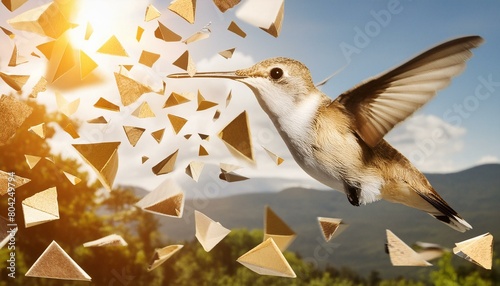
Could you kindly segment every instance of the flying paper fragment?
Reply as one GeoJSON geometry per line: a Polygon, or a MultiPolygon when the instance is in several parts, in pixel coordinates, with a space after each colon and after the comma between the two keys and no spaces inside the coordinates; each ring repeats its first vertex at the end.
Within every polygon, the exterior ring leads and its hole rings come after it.
{"type": "Polygon", "coordinates": [[[27,163],[30,169],[33,169],[38,163],[41,159],[42,158],[38,156],[28,155],[24,154],[27,163]]]}
{"type": "Polygon", "coordinates": [[[120,107],[117,105],[112,103],[105,99],[101,97],[100,97],[98,101],[94,104],[94,107],[102,109],[106,109],[106,110],[119,112],[120,111],[120,107]]]}
{"type": "Polygon", "coordinates": [[[177,34],[158,21],[159,26],[158,27],[155,31],[154,33],[156,38],[163,40],[167,42],[176,42],[181,40],[183,38],[177,34]]]}
{"type": "Polygon", "coordinates": [[[196,161],[192,161],[186,168],[185,170],[186,174],[192,178],[195,182],[198,182],[199,178],[204,167],[204,163],[202,162],[196,161]]]}
{"type": "Polygon", "coordinates": [[[203,140],[209,141],[209,137],[210,138],[208,134],[206,134],[198,133],[198,136],[203,140]]]}
{"type": "Polygon", "coordinates": [[[34,52],[33,51],[30,55],[37,58],[40,58],[40,56],[34,52]]]}
{"type": "Polygon", "coordinates": [[[231,58],[235,50],[235,48],[230,48],[232,49],[225,50],[218,53],[223,57],[227,59],[231,58]]]}
{"type": "Polygon", "coordinates": [[[94,124],[104,124],[108,123],[106,119],[102,116],[100,116],[98,117],[93,119],[87,120],[87,123],[94,124]]]}
{"type": "Polygon", "coordinates": [[[239,0],[213,0],[214,3],[222,13],[226,12],[229,8],[230,9],[236,5],[241,1],[239,0]]]}
{"type": "Polygon", "coordinates": [[[225,163],[220,163],[219,165],[221,172],[225,173],[229,173],[237,170],[243,168],[241,167],[236,165],[225,163]]]}
{"type": "Polygon", "coordinates": [[[269,156],[275,163],[278,166],[284,162],[284,159],[278,156],[274,153],[270,151],[266,148],[262,146],[261,146],[266,152],[269,156]]]}
{"type": "Polygon", "coordinates": [[[2,0],[2,2],[7,9],[12,12],[14,12],[14,11],[28,1],[26,0],[2,0]]]}
{"type": "Polygon", "coordinates": [[[11,173],[0,170],[0,196],[4,195],[9,191],[8,187],[12,187],[16,189],[27,183],[31,181],[30,179],[25,178],[15,175],[12,171],[11,173]]]}
{"type": "Polygon", "coordinates": [[[48,59],[49,61],[46,74],[49,81],[53,82],[60,78],[74,68],[79,60],[79,54],[77,50],[72,46],[71,40],[68,35],[69,34],[65,34],[55,40],[52,46],[49,45],[50,51],[50,56],[48,59]]]}
{"type": "Polygon", "coordinates": [[[119,163],[118,156],[118,148],[121,142],[104,142],[100,143],[80,144],[73,144],[72,146],[79,152],[81,156],[94,170],[98,176],[98,178],[101,183],[108,191],[112,191],[112,186],[117,172],[119,163]]]}
{"type": "Polygon", "coordinates": [[[26,83],[28,80],[30,76],[28,75],[16,75],[8,74],[1,72],[0,73],[0,78],[8,85],[12,88],[17,91],[21,91],[23,87],[26,83]]]}
{"type": "Polygon", "coordinates": [[[13,33],[9,30],[5,28],[0,26],[0,29],[8,36],[9,36],[10,39],[14,39],[15,38],[15,34],[13,33]]]}
{"type": "Polygon", "coordinates": [[[220,179],[229,182],[236,182],[246,180],[250,178],[234,173],[235,172],[222,172],[219,176],[220,179]]]}
{"type": "Polygon", "coordinates": [[[84,38],[85,40],[89,40],[89,39],[93,33],[94,30],[93,29],[92,24],[91,26],[90,22],[87,22],[85,35],[84,38]]]}
{"type": "Polygon", "coordinates": [[[80,100],[80,98],[77,98],[76,100],[69,102],[64,98],[64,96],[59,93],[56,92],[55,94],[58,107],[58,110],[62,113],[68,117],[69,117],[74,114],[77,110],[79,106],[80,100]]]}
{"type": "Polygon", "coordinates": [[[186,50],[177,60],[172,63],[174,65],[184,70],[186,70],[188,74],[192,77],[196,72],[196,68],[194,63],[192,59],[189,55],[189,51],[186,50]]]}
{"type": "Polygon", "coordinates": [[[214,221],[204,214],[196,210],[194,211],[195,219],[195,225],[196,231],[195,236],[198,240],[206,252],[208,252],[214,248],[220,241],[230,233],[230,230],[224,227],[218,222],[214,221]]]}
{"type": "Polygon", "coordinates": [[[210,35],[211,31],[209,28],[209,27],[211,24],[211,22],[206,25],[199,31],[192,35],[190,37],[183,41],[183,43],[188,44],[201,40],[208,38],[210,35]]]}
{"type": "Polygon", "coordinates": [[[267,32],[277,38],[280,33],[284,15],[284,1],[282,0],[265,1],[255,0],[249,0],[242,4],[236,12],[236,16],[240,19],[252,25],[260,28],[267,32]]]}
{"type": "Polygon", "coordinates": [[[128,54],[123,47],[115,35],[112,35],[97,51],[97,52],[110,55],[121,56],[128,57],[128,54]]]}
{"type": "Polygon", "coordinates": [[[182,248],[183,248],[183,245],[172,245],[159,249],[155,249],[155,252],[150,262],[148,267],[148,271],[150,271],[158,267],[159,266],[171,257],[178,251],[182,248]]]}
{"type": "Polygon", "coordinates": [[[32,126],[27,130],[31,132],[32,132],[40,137],[40,138],[45,139],[45,133],[46,129],[45,127],[45,123],[40,123],[40,124],[33,126],[32,126]]]}
{"type": "Polygon", "coordinates": [[[82,51],[80,51],[80,77],[82,80],[86,78],[92,71],[98,67],[97,63],[85,53],[82,51]]]}
{"type": "Polygon", "coordinates": [[[17,45],[14,45],[13,50],[8,66],[13,67],[15,67],[21,64],[28,62],[28,60],[24,57],[18,55],[18,52],[17,45]]]}
{"type": "Polygon", "coordinates": [[[272,238],[281,251],[283,251],[292,243],[296,236],[295,232],[268,206],[267,205],[265,209],[264,230],[264,240],[272,238]]]}
{"type": "Polygon", "coordinates": [[[152,67],[156,61],[160,58],[160,54],[158,54],[143,50],[140,57],[139,62],[140,63],[149,67],[152,67]]]}
{"type": "Polygon", "coordinates": [[[296,278],[296,275],[272,238],[269,238],[238,258],[237,261],[251,270],[261,275],[266,275],[283,277],[296,278]]]}
{"type": "Polygon", "coordinates": [[[215,121],[220,118],[221,112],[220,110],[216,110],[216,112],[215,112],[213,117],[212,120],[215,121]]]}
{"type": "Polygon", "coordinates": [[[217,103],[210,101],[206,100],[202,95],[200,91],[198,90],[197,98],[198,104],[197,111],[202,111],[217,105],[217,103]]]}
{"type": "Polygon", "coordinates": [[[178,153],[178,149],[176,151],[168,156],[153,167],[152,168],[153,173],[156,175],[160,175],[169,173],[173,171],[174,169],[178,153]]]}
{"type": "Polygon", "coordinates": [[[0,217],[0,249],[4,247],[9,241],[11,237],[15,237],[16,234],[18,230],[18,226],[12,226],[8,220],[2,217],[0,217]]]}
{"type": "Polygon", "coordinates": [[[119,235],[115,234],[111,234],[111,235],[106,236],[96,240],[87,242],[82,245],[85,247],[99,247],[118,246],[126,246],[128,245],[126,241],[119,235]]]}
{"type": "Polygon", "coordinates": [[[173,91],[167,99],[163,107],[164,108],[165,108],[177,105],[184,103],[191,101],[190,100],[183,96],[174,92],[173,91]]]}
{"type": "Polygon", "coordinates": [[[70,122],[65,126],[64,125],[63,130],[69,134],[73,139],[76,139],[80,137],[80,136],[77,131],[73,124],[70,122]]]}
{"type": "Polygon", "coordinates": [[[226,145],[230,151],[235,154],[244,158],[252,162],[254,161],[253,149],[252,146],[250,130],[248,124],[248,117],[246,111],[244,111],[234,119],[225,127],[220,131],[218,135],[226,145]]]}
{"type": "Polygon", "coordinates": [[[50,60],[56,41],[55,40],[53,41],[49,41],[41,44],[35,47],[46,57],[46,59],[50,60]]]}
{"type": "Polygon", "coordinates": [[[246,36],[246,34],[233,20],[228,27],[228,30],[238,35],[243,38],[247,37],[246,36]]]}
{"type": "Polygon", "coordinates": [[[135,147],[140,138],[144,132],[146,130],[143,128],[131,126],[123,126],[123,128],[126,134],[127,138],[132,146],[135,147]]]}
{"type": "Polygon", "coordinates": [[[184,137],[187,141],[192,135],[193,134],[185,134],[184,137]]]}
{"type": "Polygon", "coordinates": [[[156,214],[180,218],[182,217],[184,205],[184,192],[181,188],[173,179],[168,179],[163,182],[156,188],[138,202],[137,201],[136,206],[141,208],[145,211],[150,212],[156,214]]]}
{"type": "Polygon", "coordinates": [[[37,98],[38,94],[38,93],[46,91],[47,80],[42,76],[33,88],[32,91],[29,96],[31,98],[37,98]]]}
{"type": "Polygon", "coordinates": [[[140,104],[140,105],[136,110],[132,112],[132,115],[139,118],[148,118],[157,117],[151,109],[149,104],[145,101],[140,104]]]}
{"type": "Polygon", "coordinates": [[[144,30],[145,29],[139,26],[137,28],[136,34],[136,38],[137,42],[141,42],[139,41],[141,40],[144,30]]]}
{"type": "Polygon", "coordinates": [[[175,133],[177,135],[186,123],[187,121],[186,119],[172,114],[168,114],[167,116],[170,122],[175,133]]]}
{"type": "Polygon", "coordinates": [[[420,257],[426,261],[429,261],[437,259],[443,256],[444,252],[445,253],[450,251],[437,244],[431,243],[420,242],[416,242],[415,244],[416,250],[420,257]]]}
{"type": "Polygon", "coordinates": [[[75,185],[81,182],[81,179],[69,173],[63,171],[63,173],[71,184],[74,185],[75,185]]]}
{"type": "Polygon", "coordinates": [[[151,88],[140,83],[124,75],[114,72],[116,82],[121,98],[122,104],[127,106],[133,103],[140,97],[145,93],[153,92],[151,88]]]}
{"type": "Polygon", "coordinates": [[[152,137],[158,142],[156,143],[160,143],[163,137],[165,129],[163,128],[164,129],[160,129],[151,133],[152,137]]]}
{"type": "Polygon", "coordinates": [[[393,233],[388,229],[386,230],[387,236],[387,246],[391,262],[393,266],[431,266],[432,264],[422,259],[418,253],[416,252],[406,244],[393,233]]]}
{"type": "MultiPolygon", "coordinates": [[[[7,21],[14,29],[35,33],[40,35],[50,37],[55,39],[61,36],[64,32],[72,27],[71,23],[67,19],[64,15],[58,2],[60,1],[54,1],[27,11],[7,21]]],[[[20,2],[23,1],[10,0],[5,0],[8,1],[20,2]]]]}
{"type": "Polygon", "coordinates": [[[195,20],[196,0],[175,0],[173,1],[172,1],[168,8],[170,10],[178,15],[190,23],[193,24],[195,20]]]}
{"type": "Polygon", "coordinates": [[[59,219],[59,211],[57,197],[57,192],[56,187],[52,187],[27,198],[22,201],[22,206],[26,228],[41,224],[55,220],[59,219]]]}
{"type": "Polygon", "coordinates": [[[207,150],[201,145],[200,144],[199,149],[198,156],[208,156],[209,154],[207,150]]]}
{"type": "Polygon", "coordinates": [[[142,156],[141,159],[142,164],[143,164],[150,158],[146,156],[142,156]]]}
{"type": "Polygon", "coordinates": [[[24,276],[33,277],[50,278],[54,279],[71,280],[91,281],[91,277],[61,248],[54,240],[52,242],[30,268],[24,276]]]}
{"type": "Polygon", "coordinates": [[[347,229],[347,225],[342,222],[342,219],[334,218],[318,217],[318,221],[324,237],[326,241],[327,242],[328,242],[333,238],[339,235],[346,227],[347,229]]]}
{"type": "Polygon", "coordinates": [[[151,4],[146,8],[145,17],[145,22],[148,22],[161,16],[161,13],[151,4]]]}
{"type": "Polygon", "coordinates": [[[453,248],[453,252],[458,256],[463,258],[484,268],[490,270],[492,269],[493,251],[493,234],[487,233],[470,239],[457,243],[455,248],[453,248]]]}
{"type": "Polygon", "coordinates": [[[4,144],[15,134],[18,129],[29,116],[32,112],[33,108],[28,105],[22,101],[18,100],[13,96],[0,95],[0,108],[2,115],[0,118],[0,145],[4,144]]]}

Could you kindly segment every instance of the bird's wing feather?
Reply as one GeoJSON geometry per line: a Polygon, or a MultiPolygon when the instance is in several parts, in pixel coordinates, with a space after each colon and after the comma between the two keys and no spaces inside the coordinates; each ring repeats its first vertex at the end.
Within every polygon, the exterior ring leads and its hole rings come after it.
{"type": "Polygon", "coordinates": [[[385,134],[391,130],[395,125],[404,120],[427,102],[434,97],[437,91],[447,86],[452,78],[463,71],[466,62],[472,55],[471,49],[480,45],[484,40],[478,36],[469,36],[452,40],[439,45],[419,55],[398,67],[371,79],[341,94],[336,100],[345,106],[348,111],[353,114],[356,122],[356,131],[365,143],[373,147],[378,144],[385,134]]]}

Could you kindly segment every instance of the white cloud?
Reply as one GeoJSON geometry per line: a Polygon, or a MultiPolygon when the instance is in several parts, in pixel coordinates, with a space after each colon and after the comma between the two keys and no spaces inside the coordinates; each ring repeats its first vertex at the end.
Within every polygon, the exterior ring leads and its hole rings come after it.
{"type": "Polygon", "coordinates": [[[467,133],[465,128],[451,125],[435,115],[415,115],[407,120],[399,126],[398,126],[386,136],[387,141],[390,143],[404,155],[418,168],[422,171],[429,172],[444,172],[455,171],[458,169],[453,159],[453,155],[459,153],[464,147],[464,135],[467,133]]]}
{"type": "Polygon", "coordinates": [[[486,155],[482,157],[477,161],[477,164],[487,164],[500,163],[500,159],[496,156],[492,155],[486,155]]]}

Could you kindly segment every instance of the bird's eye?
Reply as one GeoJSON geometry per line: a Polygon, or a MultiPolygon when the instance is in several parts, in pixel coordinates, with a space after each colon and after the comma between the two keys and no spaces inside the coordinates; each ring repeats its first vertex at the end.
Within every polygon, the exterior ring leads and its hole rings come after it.
{"type": "Polygon", "coordinates": [[[278,67],[271,69],[270,74],[271,78],[275,80],[276,80],[280,79],[283,75],[283,70],[280,68],[276,68],[278,67]]]}

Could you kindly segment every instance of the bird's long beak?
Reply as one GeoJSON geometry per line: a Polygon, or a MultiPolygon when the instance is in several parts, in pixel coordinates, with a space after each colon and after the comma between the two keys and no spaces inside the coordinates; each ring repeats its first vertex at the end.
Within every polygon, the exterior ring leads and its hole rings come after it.
{"type": "Polygon", "coordinates": [[[235,80],[247,78],[247,76],[236,73],[239,71],[232,71],[230,72],[201,72],[197,73],[192,76],[191,76],[187,73],[181,73],[171,74],[166,77],[170,78],[222,78],[235,80]]]}

